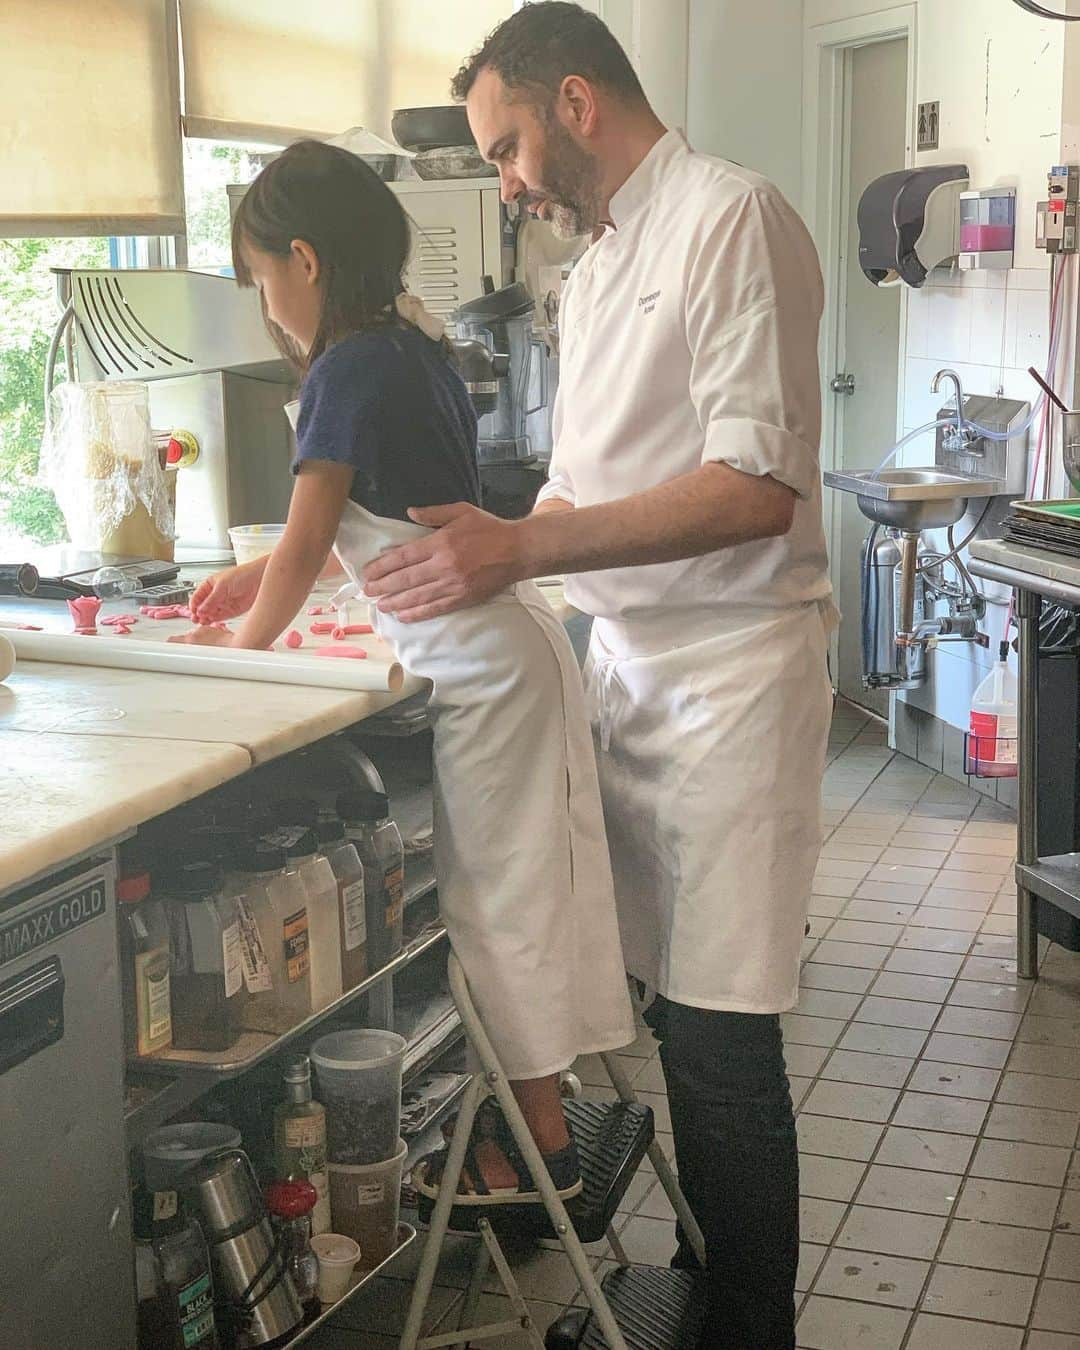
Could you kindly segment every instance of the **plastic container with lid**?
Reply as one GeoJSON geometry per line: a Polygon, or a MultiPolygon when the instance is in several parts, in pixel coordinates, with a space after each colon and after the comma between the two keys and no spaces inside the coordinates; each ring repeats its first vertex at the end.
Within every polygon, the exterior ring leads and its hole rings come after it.
{"type": "Polygon", "coordinates": [[[242,1135],[233,1126],[210,1121],[186,1121],[163,1126],[150,1132],[143,1141],[142,1148],[145,1181],[148,1189],[155,1192],[179,1189],[184,1174],[192,1170],[210,1154],[226,1148],[240,1148],[242,1135]]]}
{"type": "Polygon", "coordinates": [[[408,1147],[404,1140],[399,1140],[393,1154],[382,1162],[364,1165],[331,1164],[329,1169],[331,1213],[334,1230],[353,1238],[361,1248],[360,1266],[371,1270],[387,1259],[398,1245],[401,1188],[408,1147]]]}
{"type": "Polygon", "coordinates": [[[242,565],[271,553],[284,534],[285,524],[258,524],[232,527],[228,531],[237,565],[242,565]]]}
{"type": "Polygon", "coordinates": [[[999,647],[998,659],[990,673],[980,682],[973,695],[970,714],[967,762],[967,772],[980,777],[1016,777],[1018,772],[1017,740],[1018,734],[1017,701],[1017,680],[1008,664],[1009,644],[1004,640],[999,647]]]}
{"type": "Polygon", "coordinates": [[[288,871],[285,849],[264,840],[251,840],[233,881],[240,922],[244,980],[247,996],[243,1009],[243,1027],[279,1035],[287,1032],[312,1014],[307,896],[298,873],[288,871]]]}
{"type": "Polygon", "coordinates": [[[164,905],[151,894],[149,872],[139,871],[120,877],[117,888],[125,1044],[128,1055],[145,1056],[169,1047],[173,1039],[170,980],[170,933],[164,905]]]}
{"type": "Polygon", "coordinates": [[[224,1050],[233,1045],[239,1034],[240,998],[243,982],[239,920],[236,902],[221,893],[224,879],[221,867],[212,863],[186,863],[167,873],[161,885],[171,937],[171,979],[173,1044],[177,1049],[224,1050]]]}
{"type": "Polygon", "coordinates": [[[319,1038],[311,1048],[310,1057],[317,1076],[319,1098],[326,1107],[328,1160],[332,1163],[369,1164],[384,1161],[395,1153],[400,1133],[401,1078],[406,1041],[396,1033],[374,1029],[354,1028],[333,1032],[319,1038]]]}
{"type": "Polygon", "coordinates": [[[367,943],[367,924],[364,870],[355,846],[345,839],[343,822],[337,816],[324,814],[318,817],[317,830],[320,845],[333,871],[338,886],[338,914],[341,945],[343,990],[355,989],[368,975],[367,943]]]}
{"type": "Polygon", "coordinates": [[[337,800],[337,812],[344,822],[346,839],[355,845],[363,869],[366,893],[368,966],[370,973],[379,970],[402,949],[404,897],[404,852],[400,831],[390,816],[388,798],[384,793],[359,789],[341,793],[337,800]]]}
{"type": "Polygon", "coordinates": [[[319,850],[315,831],[302,825],[287,825],[273,832],[267,839],[286,852],[286,869],[289,874],[298,876],[305,892],[309,935],[312,1009],[317,1012],[340,998],[343,992],[340,926],[338,919],[338,886],[328,860],[319,850]]]}

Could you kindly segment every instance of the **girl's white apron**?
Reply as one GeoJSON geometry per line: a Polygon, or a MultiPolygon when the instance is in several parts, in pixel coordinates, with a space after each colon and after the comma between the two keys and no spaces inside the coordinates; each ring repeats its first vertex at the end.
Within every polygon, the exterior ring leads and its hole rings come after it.
{"type": "MultiPolygon", "coordinates": [[[[509,1078],[536,1078],[564,1069],[580,1054],[618,1048],[633,1039],[634,1027],[625,978],[596,768],[580,675],[567,636],[534,584],[515,585],[479,607],[412,625],[373,611],[373,621],[407,670],[433,682],[435,862],[442,916],[484,1022],[509,1078]]],[[[418,525],[374,516],[351,501],[346,504],[334,549],[349,577],[358,582],[364,566],[382,551],[429,532],[418,525]]]]}

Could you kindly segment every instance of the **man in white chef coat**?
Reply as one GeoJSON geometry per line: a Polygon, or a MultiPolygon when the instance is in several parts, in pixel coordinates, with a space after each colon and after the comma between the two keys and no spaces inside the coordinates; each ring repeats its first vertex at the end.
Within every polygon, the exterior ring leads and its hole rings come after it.
{"type": "Polygon", "coordinates": [[[567,600],[595,617],[586,669],[627,970],[656,995],[648,1016],[660,1039],[681,1181],[706,1237],[711,1305],[703,1346],[741,1350],[788,1350],[795,1345],[793,1292],[798,1256],[798,1159],[778,1014],[795,1004],[806,908],[820,842],[820,789],[831,704],[826,655],[832,609],[821,515],[817,341],[823,291],[815,248],[798,216],[773,185],[747,169],[696,153],[657,120],[623,51],[603,24],[578,6],[553,1],[524,8],[500,25],[454,81],[483,155],[499,168],[504,199],[520,201],[566,234],[591,234],[593,242],[569,278],[561,310],[561,373],[550,478],[531,518],[507,523],[465,505],[415,513],[438,531],[375,562],[367,572],[368,593],[384,608],[416,621],[474,602],[525,578],[565,572],[567,600]]]}

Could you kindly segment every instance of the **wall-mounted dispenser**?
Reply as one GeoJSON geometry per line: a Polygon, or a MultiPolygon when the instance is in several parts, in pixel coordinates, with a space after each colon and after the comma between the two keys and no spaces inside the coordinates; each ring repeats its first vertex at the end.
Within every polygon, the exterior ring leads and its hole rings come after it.
{"type": "Polygon", "coordinates": [[[957,164],[900,170],[875,179],[863,193],[857,212],[860,238],[859,259],[865,275],[876,285],[892,285],[902,281],[913,287],[921,287],[930,271],[960,253],[960,195],[968,187],[969,173],[967,165],[957,164]]]}
{"type": "Polygon", "coordinates": [[[992,188],[981,190],[964,191],[960,195],[960,240],[959,267],[963,270],[986,269],[1012,269],[1014,261],[1016,192],[1014,188],[992,188]]]}

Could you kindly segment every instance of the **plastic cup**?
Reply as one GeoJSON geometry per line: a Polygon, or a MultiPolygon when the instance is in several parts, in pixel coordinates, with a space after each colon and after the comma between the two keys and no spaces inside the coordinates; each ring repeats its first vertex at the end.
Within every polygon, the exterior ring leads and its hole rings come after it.
{"type": "Polygon", "coordinates": [[[317,1039],[309,1054],[317,1076],[317,1097],[326,1106],[328,1162],[361,1166],[381,1163],[395,1154],[400,1136],[400,1109],[402,1066],[407,1042],[399,1035],[386,1031],[359,1028],[337,1031],[317,1039]]]}
{"type": "Polygon", "coordinates": [[[348,1288],[353,1270],[360,1257],[360,1249],[357,1243],[347,1235],[328,1232],[312,1238],[311,1246],[317,1257],[319,1269],[317,1291],[320,1302],[325,1305],[335,1303],[343,1297],[348,1288]]]}
{"type": "Polygon", "coordinates": [[[249,562],[270,553],[284,534],[285,524],[255,524],[230,528],[228,532],[233,549],[235,560],[238,565],[249,562]]]}
{"type": "Polygon", "coordinates": [[[408,1149],[405,1141],[400,1140],[393,1156],[382,1162],[360,1166],[328,1164],[331,1217],[335,1230],[356,1240],[362,1252],[362,1266],[371,1270],[388,1258],[397,1247],[402,1178],[408,1149]]]}

